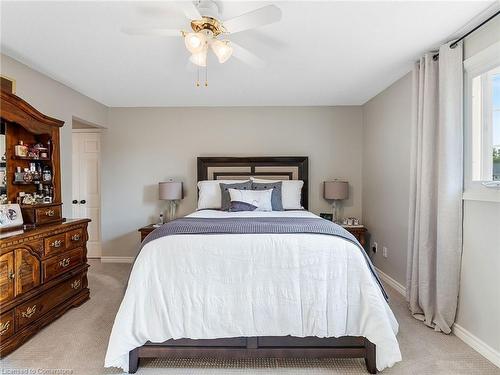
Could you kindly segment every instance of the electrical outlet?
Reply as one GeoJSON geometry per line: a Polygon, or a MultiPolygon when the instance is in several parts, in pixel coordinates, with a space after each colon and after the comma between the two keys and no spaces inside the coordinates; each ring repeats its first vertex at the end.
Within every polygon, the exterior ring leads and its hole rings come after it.
{"type": "Polygon", "coordinates": [[[374,242],[372,247],[372,251],[375,253],[377,253],[378,247],[378,246],[377,242],[374,242]]]}
{"type": "Polygon", "coordinates": [[[388,251],[386,246],[383,246],[382,253],[383,257],[386,258],[388,257],[388,251]]]}

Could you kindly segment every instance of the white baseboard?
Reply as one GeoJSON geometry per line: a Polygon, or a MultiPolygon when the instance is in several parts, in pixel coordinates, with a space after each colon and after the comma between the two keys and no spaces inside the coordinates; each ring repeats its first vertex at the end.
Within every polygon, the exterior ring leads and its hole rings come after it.
{"type": "Polygon", "coordinates": [[[491,362],[496,366],[500,368],[500,352],[494,349],[474,335],[459,325],[455,323],[452,327],[452,332],[465,343],[476,351],[491,362]]]}
{"type": "Polygon", "coordinates": [[[406,287],[401,284],[397,281],[379,269],[377,267],[376,270],[380,277],[380,279],[396,290],[398,292],[405,297],[406,297],[406,287]]]}
{"type": "Polygon", "coordinates": [[[133,263],[135,258],[133,257],[120,257],[106,256],[102,256],[101,258],[101,262],[104,263],[133,263]]]}

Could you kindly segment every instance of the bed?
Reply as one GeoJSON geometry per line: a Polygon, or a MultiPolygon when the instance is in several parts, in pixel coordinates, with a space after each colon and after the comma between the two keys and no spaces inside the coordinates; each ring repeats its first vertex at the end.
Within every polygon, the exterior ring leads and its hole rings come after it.
{"type": "MultiPolygon", "coordinates": [[[[105,367],[115,366],[131,373],[137,372],[140,358],[153,357],[194,358],[280,358],[287,357],[310,358],[364,358],[368,373],[374,373],[402,360],[396,337],[398,324],[386,301],[383,289],[366,256],[355,241],[336,236],[313,233],[258,232],[252,233],[226,232],[207,234],[185,232],[160,237],[154,230],[144,244],[134,263],[126,292],[113,326],[105,361],[105,367]]],[[[247,179],[254,176],[274,180],[304,180],[300,202],[306,210],[308,205],[308,157],[211,158],[198,158],[198,180],[247,179]]],[[[316,215],[304,210],[261,212],[229,212],[207,209],[195,212],[178,222],[252,222],[303,221],[318,222],[316,215]]]]}

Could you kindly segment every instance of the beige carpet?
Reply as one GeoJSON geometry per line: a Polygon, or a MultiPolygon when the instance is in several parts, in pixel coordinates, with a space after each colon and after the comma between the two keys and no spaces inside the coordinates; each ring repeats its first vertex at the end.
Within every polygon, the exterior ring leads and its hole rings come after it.
{"type": "MultiPolygon", "coordinates": [[[[130,268],[129,264],[103,264],[92,260],[89,275],[91,300],[80,307],[72,310],[62,317],[48,326],[17,350],[1,361],[1,374],[114,374],[122,372],[116,369],[106,369],[102,368],[110,330],[123,293],[123,286],[130,268]]],[[[419,323],[409,315],[404,298],[388,287],[391,300],[390,304],[400,324],[400,332],[398,337],[404,360],[382,374],[422,375],[455,374],[500,374],[500,370],[456,337],[437,333],[419,323]]],[[[204,360],[169,360],[141,360],[141,366],[137,374],[161,375],[247,375],[288,374],[292,375],[313,374],[366,374],[363,360],[244,360],[236,361],[204,360]]]]}

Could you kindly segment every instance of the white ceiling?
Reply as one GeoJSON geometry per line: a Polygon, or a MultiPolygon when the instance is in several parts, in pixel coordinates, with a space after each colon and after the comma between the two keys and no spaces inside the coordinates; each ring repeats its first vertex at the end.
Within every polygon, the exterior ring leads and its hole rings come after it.
{"type": "MultiPolygon", "coordinates": [[[[188,54],[180,37],[158,37],[128,36],[119,31],[123,27],[187,27],[186,19],[170,2],[11,2],[1,1],[1,48],[2,52],[108,106],[210,106],[361,105],[410,70],[413,61],[424,52],[437,46],[491,5],[492,1],[422,2],[273,2],[282,9],[283,17],[279,23],[236,34],[229,37],[267,61],[265,68],[255,69],[232,58],[222,66],[212,58],[208,68],[209,87],[194,87],[196,72],[186,69],[188,54]]],[[[222,18],[227,19],[270,3],[268,2],[225,2],[218,2],[222,9],[222,18]]]]}

